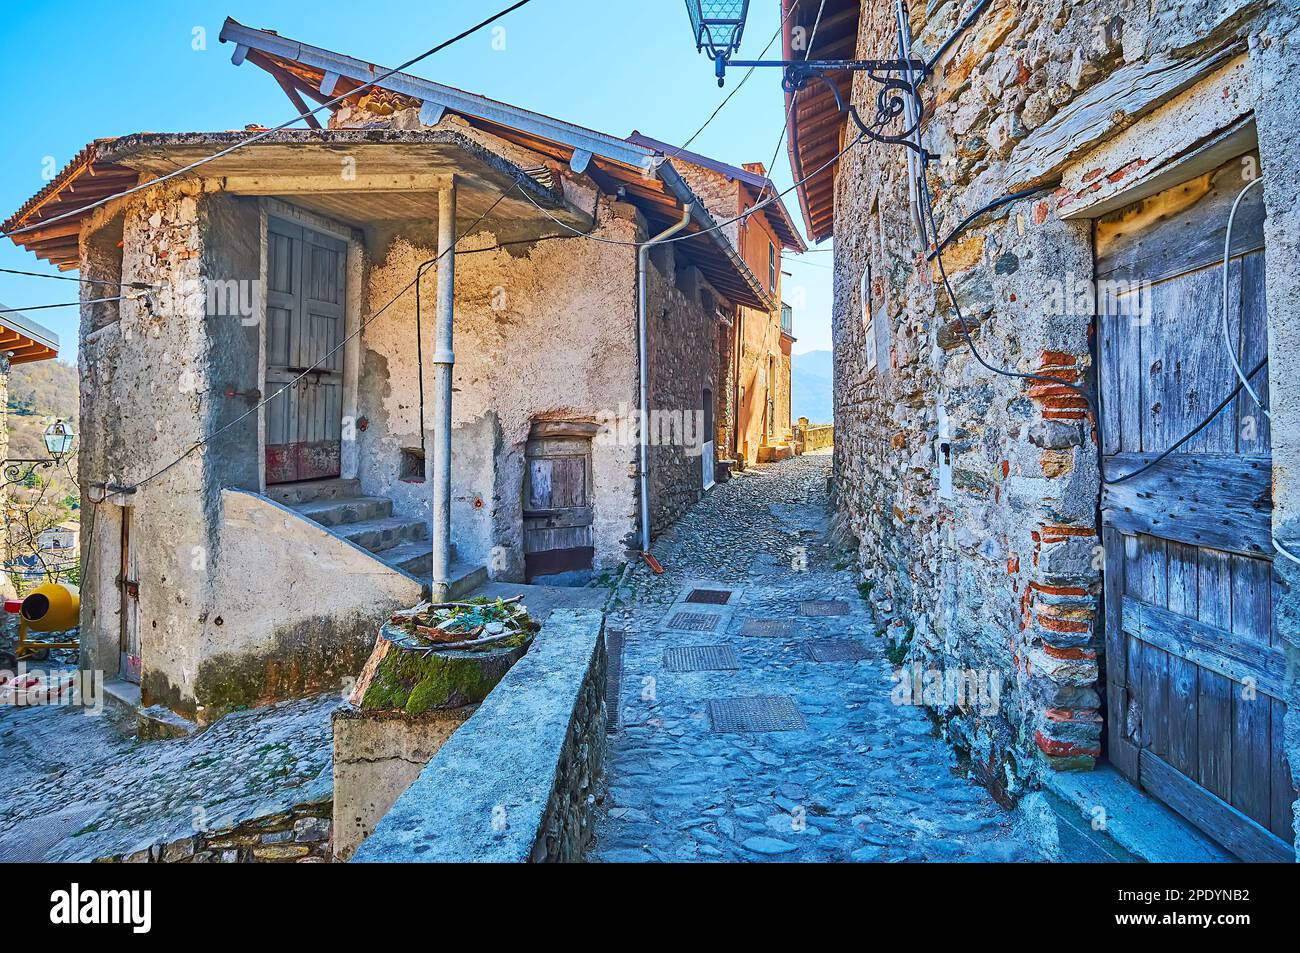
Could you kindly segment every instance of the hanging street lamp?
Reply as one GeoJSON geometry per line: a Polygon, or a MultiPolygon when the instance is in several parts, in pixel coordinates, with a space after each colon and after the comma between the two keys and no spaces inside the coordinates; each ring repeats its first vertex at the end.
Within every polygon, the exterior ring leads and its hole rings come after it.
{"type": "Polygon", "coordinates": [[[3,480],[0,484],[0,489],[26,482],[38,468],[49,469],[59,465],[71,453],[76,437],[76,433],[71,425],[62,419],[57,419],[46,428],[43,434],[43,442],[50,457],[28,459],[16,458],[3,461],[3,480]]]}

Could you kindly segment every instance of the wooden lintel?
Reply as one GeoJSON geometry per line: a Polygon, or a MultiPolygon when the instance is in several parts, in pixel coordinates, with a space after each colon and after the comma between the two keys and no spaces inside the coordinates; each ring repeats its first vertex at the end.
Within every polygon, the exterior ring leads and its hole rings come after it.
{"type": "Polygon", "coordinates": [[[449,187],[455,177],[450,174],[404,173],[354,175],[349,179],[342,174],[293,176],[289,175],[250,175],[228,176],[223,179],[226,192],[247,195],[282,195],[327,192],[435,192],[449,187]]]}

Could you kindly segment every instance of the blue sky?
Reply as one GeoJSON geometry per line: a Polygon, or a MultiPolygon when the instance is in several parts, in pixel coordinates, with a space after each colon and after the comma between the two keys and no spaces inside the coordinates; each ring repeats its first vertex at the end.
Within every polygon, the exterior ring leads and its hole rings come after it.
{"type": "MultiPolygon", "coordinates": [[[[353,3],[320,0],[310,3],[240,0],[110,3],[71,0],[58,4],[9,4],[0,27],[0,58],[18,85],[10,90],[11,121],[0,149],[0,216],[6,216],[42,187],[51,161],[58,170],[91,139],[137,132],[242,129],[247,123],[278,124],[294,111],[271,77],[250,64],[231,65],[232,46],[217,41],[225,17],[391,67],[508,5],[506,0],[353,3]]],[[[717,88],[710,61],[695,52],[682,0],[534,0],[502,21],[505,49],[494,50],[491,27],[416,65],[413,73],[610,133],[627,135],[634,130],[678,144],[695,132],[743,73],[731,71],[726,90],[717,88]]],[[[785,119],[779,68],[757,70],[690,148],[728,162],[771,161],[785,119]]],[[[819,250],[797,260],[787,255],[785,298],[795,305],[796,352],[830,348],[831,254],[819,250]]],[[[76,299],[77,284],[0,273],[0,301],[13,309],[76,299]]],[[[779,0],[753,0],[741,56],[756,58],[779,24],[779,0]]],[[[30,316],[60,334],[65,359],[75,358],[77,308],[34,311],[30,316]]],[[[58,272],[5,239],[0,239],[0,267],[58,272]]],[[[782,189],[793,183],[783,142],[771,174],[782,189]]],[[[793,192],[786,205],[801,222],[793,192]]],[[[767,58],[781,55],[778,41],[767,58]]]]}

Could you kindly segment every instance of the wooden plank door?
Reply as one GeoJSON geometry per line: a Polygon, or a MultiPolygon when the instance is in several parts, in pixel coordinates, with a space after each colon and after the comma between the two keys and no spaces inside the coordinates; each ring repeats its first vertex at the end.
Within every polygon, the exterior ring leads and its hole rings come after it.
{"type": "MultiPolygon", "coordinates": [[[[1292,803],[1294,796],[1282,748],[1284,648],[1272,623],[1271,458],[1268,420],[1245,392],[1213,422],[1165,460],[1131,480],[1104,487],[1102,501],[1105,577],[1108,756],[1119,770],[1245,860],[1293,860],[1292,803]]],[[[1222,326],[1222,258],[1228,212],[1254,166],[1238,158],[1203,176],[1110,214],[1096,223],[1098,280],[1121,282],[1099,300],[1100,387],[1106,472],[1112,479],[1150,461],[1205,419],[1238,383],[1224,344],[1222,326]]],[[[1228,310],[1232,340],[1247,372],[1258,364],[1267,348],[1262,204],[1256,189],[1243,201],[1234,229],[1228,310]]],[[[1267,407],[1267,375],[1259,372],[1252,381],[1267,407]]]]}
{"type": "Polygon", "coordinates": [[[272,217],[268,224],[266,387],[272,395],[307,372],[295,386],[269,401],[266,407],[266,483],[271,484],[338,476],[340,472],[343,368],[343,351],[339,346],[344,334],[346,243],[294,223],[272,217]]]}
{"type": "Polygon", "coordinates": [[[591,437],[543,426],[540,431],[536,428],[526,447],[523,523],[526,574],[529,581],[538,577],[592,569],[594,556],[591,489],[591,437]]]}
{"type": "Polygon", "coordinates": [[[133,519],[133,507],[120,507],[120,529],[119,544],[120,564],[118,577],[120,616],[119,676],[124,680],[138,684],[141,680],[142,658],[139,634],[138,595],[139,591],[135,551],[131,540],[133,519]]]}

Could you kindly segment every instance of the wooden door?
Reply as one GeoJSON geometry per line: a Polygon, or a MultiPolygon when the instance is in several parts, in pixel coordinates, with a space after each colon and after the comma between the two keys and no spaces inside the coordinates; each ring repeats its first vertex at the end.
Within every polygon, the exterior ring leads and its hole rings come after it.
{"type": "MultiPolygon", "coordinates": [[[[1104,487],[1102,499],[1105,588],[1108,756],[1119,770],[1245,860],[1293,860],[1292,789],[1283,751],[1283,645],[1272,622],[1271,459],[1268,420],[1245,393],[1170,457],[1131,480],[1104,487]]],[[[1228,211],[1250,174],[1254,157],[1244,157],[1097,221],[1096,234],[1098,279],[1139,283],[1099,303],[1100,386],[1106,472],[1112,479],[1150,461],[1205,419],[1237,384],[1222,335],[1222,260],[1228,211]]],[[[1252,370],[1267,352],[1262,201],[1257,188],[1242,203],[1234,229],[1229,295],[1229,328],[1243,368],[1252,370]]],[[[1267,373],[1262,371],[1251,379],[1267,407],[1267,373]]]]}
{"type": "Polygon", "coordinates": [[[119,675],[124,680],[138,684],[141,680],[142,661],[138,623],[138,601],[139,587],[136,569],[136,556],[131,540],[133,517],[133,508],[121,506],[119,546],[120,562],[118,579],[120,624],[119,675]]]}
{"type": "Polygon", "coordinates": [[[525,461],[523,524],[526,574],[529,581],[538,577],[592,569],[594,553],[592,524],[591,467],[592,426],[548,423],[536,425],[526,447],[525,461]]]}
{"type": "Polygon", "coordinates": [[[266,367],[266,393],[273,394],[308,371],[297,384],[266,404],[266,483],[272,484],[339,476],[340,470],[343,367],[343,350],[339,347],[344,329],[346,242],[278,218],[270,218],[268,228],[266,367]]]}

